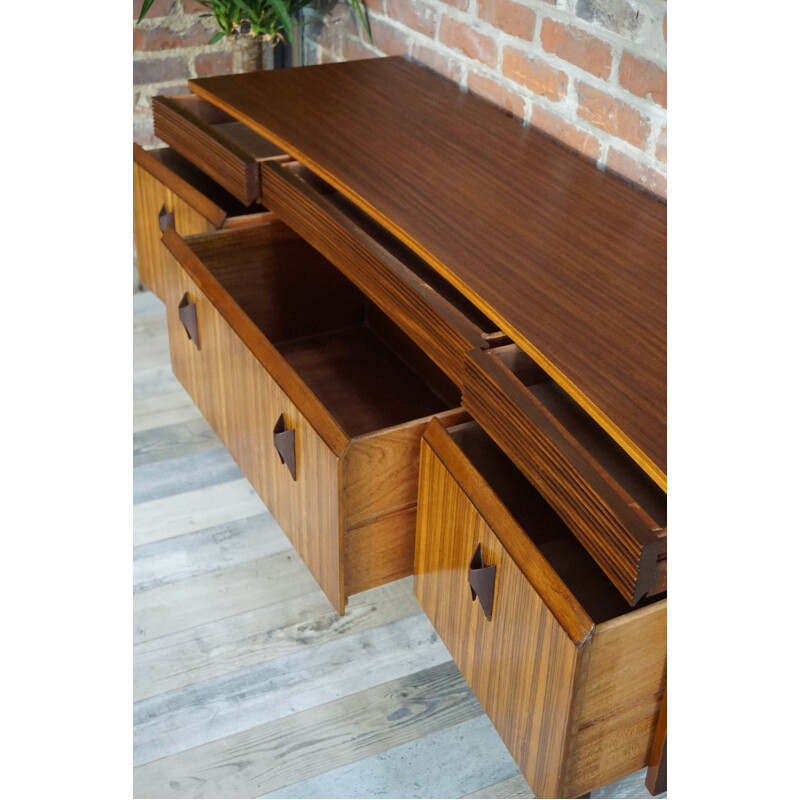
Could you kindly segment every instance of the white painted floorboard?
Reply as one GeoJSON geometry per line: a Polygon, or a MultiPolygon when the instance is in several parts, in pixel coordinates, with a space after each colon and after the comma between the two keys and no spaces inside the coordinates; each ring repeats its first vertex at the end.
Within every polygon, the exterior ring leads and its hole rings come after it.
{"type": "MultiPolygon", "coordinates": [[[[163,304],[147,291],[133,296],[134,621],[134,797],[285,798],[532,798],[531,792],[415,599],[410,578],[352,597],[344,618],[335,613],[269,513],[171,372],[163,304]]],[[[592,793],[594,797],[648,797],[641,772],[592,793]]]]}

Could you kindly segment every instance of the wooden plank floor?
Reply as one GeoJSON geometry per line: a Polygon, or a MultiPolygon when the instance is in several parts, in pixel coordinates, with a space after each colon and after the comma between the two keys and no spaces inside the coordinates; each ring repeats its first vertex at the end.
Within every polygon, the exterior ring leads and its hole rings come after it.
{"type": "MultiPolygon", "coordinates": [[[[410,578],[352,597],[344,618],[335,613],[275,522],[170,371],[164,306],[151,293],[134,294],[133,456],[134,460],[134,681],[134,798],[197,798],[533,798],[509,755],[414,598],[410,578]]],[[[641,772],[594,792],[593,797],[648,797],[641,772]]]]}

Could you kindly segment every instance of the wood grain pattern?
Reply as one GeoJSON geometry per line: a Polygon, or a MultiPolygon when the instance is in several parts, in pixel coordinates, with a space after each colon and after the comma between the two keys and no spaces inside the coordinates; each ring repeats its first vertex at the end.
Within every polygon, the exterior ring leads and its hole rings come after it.
{"type": "Polygon", "coordinates": [[[667,787],[667,691],[665,686],[656,728],[648,762],[645,784],[651,794],[656,795],[666,791],[667,787]]]}
{"type": "Polygon", "coordinates": [[[254,797],[289,786],[301,780],[362,759],[480,716],[480,707],[449,659],[444,663],[363,690],[294,714],[289,725],[285,719],[273,720],[237,734],[137,768],[134,773],[138,797],[254,797]],[[320,742],[320,731],[325,731],[324,744],[320,742]],[[241,753],[251,756],[242,760],[241,753]]]}
{"type": "Polygon", "coordinates": [[[535,793],[542,797],[556,797],[560,780],[562,752],[577,652],[568,635],[551,614],[442,463],[423,439],[420,473],[420,490],[415,567],[415,594],[535,793]],[[471,600],[466,571],[478,542],[483,546],[486,562],[497,566],[494,615],[491,624],[486,620],[478,604],[471,600]]]}
{"type": "Polygon", "coordinates": [[[306,563],[333,606],[342,614],[345,606],[343,581],[338,457],[329,449],[306,417],[281,390],[261,363],[220,314],[207,296],[182,269],[166,299],[173,370],[306,563]],[[272,446],[271,432],[276,421],[282,413],[288,426],[296,431],[297,477],[295,482],[272,446]],[[200,351],[189,341],[177,317],[177,306],[186,291],[197,305],[200,351]]]}
{"type": "Polygon", "coordinates": [[[287,159],[282,151],[215,107],[195,97],[154,97],[152,102],[155,135],[197,166],[248,207],[257,200],[259,195],[259,161],[269,159],[287,159]]]}
{"type": "MultiPolygon", "coordinates": [[[[356,528],[381,515],[403,509],[416,504],[418,485],[418,471],[420,439],[432,417],[428,416],[423,418],[353,438],[348,449],[344,470],[345,490],[347,505],[346,525],[349,529],[356,528]]],[[[457,409],[436,415],[444,425],[452,425],[464,420],[466,416],[463,411],[457,409]]]]}
{"type": "MultiPolygon", "coordinates": [[[[258,326],[222,286],[188,243],[170,228],[166,229],[163,239],[165,245],[197,287],[200,293],[208,297],[228,327],[232,328],[247,349],[293,403],[303,409],[303,414],[311,423],[327,446],[337,455],[342,455],[349,438],[326,408],[291,368],[258,326]]],[[[227,232],[224,239],[214,238],[200,242],[196,239],[190,240],[193,247],[209,243],[214,249],[204,251],[204,258],[209,259],[215,251],[221,258],[235,261],[235,243],[257,236],[261,246],[268,252],[275,237],[282,238],[287,231],[281,222],[276,222],[266,226],[259,226],[258,232],[245,229],[227,232]]],[[[269,298],[263,294],[251,296],[254,301],[266,302],[269,298]]]]}
{"type": "MultiPolygon", "coordinates": [[[[473,440],[474,423],[446,429],[435,419],[423,435],[415,564],[415,593],[537,796],[574,797],[643,767],[649,754],[666,671],[666,600],[606,620],[589,618],[576,595],[543,557],[544,549],[555,554],[551,531],[545,532],[541,551],[536,545],[536,521],[523,530],[457,443],[462,440],[471,453],[479,453],[473,440]],[[479,543],[486,564],[497,566],[492,619],[487,621],[478,604],[472,601],[466,570],[479,543]]],[[[617,593],[599,571],[593,579],[605,583],[604,593],[613,599],[617,593]]],[[[585,571],[572,576],[584,596],[585,571]]],[[[592,600],[589,606],[608,611],[614,607],[592,600]]],[[[498,485],[505,482],[505,476],[494,474],[491,479],[498,485]]],[[[572,538],[562,524],[563,539],[572,538]]]]}
{"type": "Polygon", "coordinates": [[[181,240],[170,227],[163,237],[168,249],[180,262],[167,301],[172,361],[175,372],[341,614],[344,610],[345,596],[412,573],[418,449],[423,429],[433,414],[448,411],[445,402],[407,365],[415,360],[406,340],[394,342],[396,331],[389,337],[402,353],[402,361],[377,334],[384,331],[361,294],[338,271],[280,221],[181,240]],[[272,429],[281,414],[296,436],[297,482],[280,462],[272,445],[272,429]],[[176,316],[177,306],[186,293],[196,305],[199,334],[199,350],[189,341],[176,316]]]}
{"type": "Polygon", "coordinates": [[[174,213],[176,227],[184,234],[193,234],[213,230],[214,224],[142,166],[135,161],[133,167],[134,207],[134,234],[136,245],[138,274],[142,283],[163,301],[165,296],[166,272],[170,267],[171,261],[163,257],[161,241],[162,233],[159,222],[159,213],[163,207],[174,213]]]}
{"type": "MultiPolygon", "coordinates": [[[[345,565],[347,595],[354,594],[367,588],[410,575],[413,571],[420,446],[421,437],[431,417],[421,419],[354,438],[343,457],[343,483],[345,515],[345,565]]],[[[446,425],[456,424],[464,418],[464,411],[456,409],[436,416],[446,425]]]]}
{"type": "Polygon", "coordinates": [[[220,195],[225,194],[217,187],[216,198],[212,196],[214,183],[191,163],[169,148],[160,148],[148,151],[134,142],[133,149],[133,162],[142,168],[166,188],[173,192],[209,221],[214,228],[221,227],[229,212],[224,206],[220,195]]]}
{"type": "Polygon", "coordinates": [[[461,298],[418,256],[384,231],[362,212],[339,195],[334,197],[311,178],[296,177],[300,172],[285,164],[263,163],[261,169],[261,200],[303,237],[340,269],[416,342],[455,383],[461,384],[464,353],[483,344],[483,337],[493,331],[492,324],[461,298]]]}
{"type": "Polygon", "coordinates": [[[557,512],[632,606],[644,596],[657,594],[666,590],[667,536],[667,495],[639,470],[638,466],[584,413],[548,379],[515,344],[484,351],[470,351],[465,362],[464,405],[557,512]]]}
{"type": "Polygon", "coordinates": [[[590,648],[582,656],[575,689],[575,699],[565,759],[566,796],[576,796],[647,765],[666,681],[666,626],[667,600],[661,601],[598,626],[590,648]]]}
{"type": "Polygon", "coordinates": [[[409,576],[413,573],[416,523],[416,501],[412,506],[377,516],[358,527],[347,530],[344,537],[345,591],[348,596],[409,576]]]}
{"type": "Polygon", "coordinates": [[[666,478],[666,207],[533,129],[524,127],[493,107],[424,69],[396,57],[190,81],[191,90],[239,119],[312,169],[426,260],[534,358],[665,490],[666,478]]]}
{"type": "Polygon", "coordinates": [[[171,259],[163,257],[159,216],[162,209],[173,214],[173,226],[180,235],[189,235],[207,232],[223,227],[257,224],[270,218],[270,213],[259,204],[249,208],[240,203],[191,163],[169,148],[160,148],[148,151],[134,143],[133,155],[134,211],[134,233],[137,250],[137,266],[141,281],[163,301],[166,278],[163,273],[170,268],[171,259]]]}

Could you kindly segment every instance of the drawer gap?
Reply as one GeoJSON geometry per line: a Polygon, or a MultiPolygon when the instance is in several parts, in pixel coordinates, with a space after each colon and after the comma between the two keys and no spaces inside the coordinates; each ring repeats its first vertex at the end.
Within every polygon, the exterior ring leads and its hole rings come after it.
{"type": "MultiPolygon", "coordinates": [[[[546,501],[535,489],[504,453],[475,421],[447,428],[448,433],[467,458],[476,468],[534,545],[539,550],[592,619],[599,624],[629,613],[631,607],[546,501]]],[[[636,608],[642,607],[662,599],[663,595],[643,599],[636,608]]]]}
{"type": "Polygon", "coordinates": [[[203,123],[226,140],[244,151],[254,160],[260,161],[281,156],[285,157],[285,153],[272,143],[216,106],[198,97],[191,95],[169,97],[170,102],[184,111],[187,117],[193,117],[195,121],[203,123]]]}
{"type": "Polygon", "coordinates": [[[635,463],[615,441],[526,354],[515,345],[496,348],[492,353],[517,379],[527,391],[571,437],[599,467],[602,472],[616,483],[631,499],[631,504],[640,507],[651,520],[653,531],[667,531],[667,508],[666,495],[635,463]]]}
{"type": "Polygon", "coordinates": [[[359,228],[411,271],[473,324],[488,336],[494,335],[497,331],[497,325],[464,297],[458,290],[408,247],[326,182],[298,161],[283,163],[281,167],[306,184],[333,204],[359,228]]]}

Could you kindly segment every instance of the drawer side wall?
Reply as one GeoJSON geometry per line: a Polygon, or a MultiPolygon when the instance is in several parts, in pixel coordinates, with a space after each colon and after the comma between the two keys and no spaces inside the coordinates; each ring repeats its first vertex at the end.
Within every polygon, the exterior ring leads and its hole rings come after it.
{"type": "Polygon", "coordinates": [[[582,653],[565,763],[566,796],[578,796],[646,766],[654,737],[662,697],[666,687],[667,601],[663,600],[598,627],[594,638],[582,653]]]}

